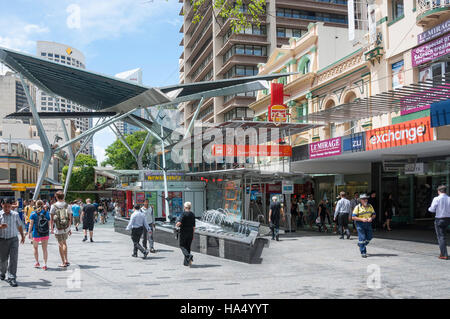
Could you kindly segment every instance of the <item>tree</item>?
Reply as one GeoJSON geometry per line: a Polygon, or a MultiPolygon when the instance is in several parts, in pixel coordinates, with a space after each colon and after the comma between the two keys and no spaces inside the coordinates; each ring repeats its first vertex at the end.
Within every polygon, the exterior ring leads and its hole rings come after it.
{"type": "MultiPolygon", "coordinates": [[[[193,23],[198,23],[203,19],[206,12],[211,6],[215,9],[218,15],[224,19],[230,19],[231,28],[234,33],[238,33],[242,30],[254,24],[260,26],[262,16],[266,14],[266,0],[246,0],[248,1],[240,0],[233,1],[227,0],[189,0],[193,8],[194,15],[193,18],[193,23]]],[[[216,21],[219,21],[216,16],[216,21]]]]}
{"type": "MultiPolygon", "coordinates": [[[[119,170],[137,170],[138,166],[135,158],[128,150],[118,138],[116,141],[108,147],[105,151],[107,159],[103,162],[102,161],[102,166],[110,165],[119,170]]],[[[138,155],[140,151],[147,135],[147,132],[143,131],[137,131],[132,134],[125,135],[125,139],[135,154],[138,155]]],[[[152,137],[144,154],[143,159],[143,166],[146,167],[150,165],[151,159],[151,155],[154,150],[154,146],[158,141],[152,137]]]]}
{"type": "MultiPolygon", "coordinates": [[[[72,172],[68,189],[67,200],[70,201],[77,198],[82,197],[80,198],[88,197],[92,198],[96,196],[92,194],[82,194],[74,193],[74,191],[90,191],[95,190],[95,171],[94,167],[97,166],[97,162],[94,158],[89,155],[79,154],[74,162],[74,166],[72,172]]],[[[68,171],[68,166],[64,166],[62,172],[62,179],[65,185],[68,171]]]]}

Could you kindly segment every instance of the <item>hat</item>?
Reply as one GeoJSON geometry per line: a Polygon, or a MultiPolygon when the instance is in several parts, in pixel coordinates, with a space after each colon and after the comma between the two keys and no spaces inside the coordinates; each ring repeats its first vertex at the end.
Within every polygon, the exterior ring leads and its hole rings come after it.
{"type": "Polygon", "coordinates": [[[359,198],[362,199],[369,199],[370,197],[366,194],[361,194],[359,198]]]}

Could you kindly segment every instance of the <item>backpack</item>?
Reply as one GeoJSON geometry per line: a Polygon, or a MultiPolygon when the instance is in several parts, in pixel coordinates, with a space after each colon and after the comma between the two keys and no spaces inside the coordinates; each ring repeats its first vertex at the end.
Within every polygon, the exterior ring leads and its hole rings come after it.
{"type": "Polygon", "coordinates": [[[54,221],[58,230],[60,230],[68,228],[69,224],[69,220],[70,220],[67,206],[66,206],[63,208],[59,208],[55,206],[55,212],[54,221]]]}
{"type": "Polygon", "coordinates": [[[44,213],[40,213],[38,216],[37,223],[37,228],[36,226],[37,233],[39,237],[45,237],[49,235],[49,225],[48,220],[45,215],[45,211],[44,213]]]}

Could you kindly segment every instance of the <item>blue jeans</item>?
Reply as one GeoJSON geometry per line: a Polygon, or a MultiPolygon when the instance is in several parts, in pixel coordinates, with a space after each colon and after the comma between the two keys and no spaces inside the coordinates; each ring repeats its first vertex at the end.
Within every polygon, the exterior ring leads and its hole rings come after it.
{"type": "Polygon", "coordinates": [[[436,218],[435,221],[435,229],[439,246],[440,248],[440,252],[441,256],[448,257],[447,247],[446,240],[446,230],[447,228],[450,224],[450,218],[436,218]]]}
{"type": "Polygon", "coordinates": [[[366,247],[369,243],[373,237],[372,224],[373,223],[368,223],[357,221],[356,222],[356,226],[358,233],[358,245],[360,249],[361,254],[366,254],[366,247]]]}

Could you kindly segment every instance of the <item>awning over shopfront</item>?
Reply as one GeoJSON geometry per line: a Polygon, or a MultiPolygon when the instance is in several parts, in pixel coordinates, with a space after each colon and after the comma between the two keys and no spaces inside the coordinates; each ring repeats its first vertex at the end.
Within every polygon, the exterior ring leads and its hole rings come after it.
{"type": "Polygon", "coordinates": [[[448,100],[450,95],[450,72],[443,76],[415,84],[411,84],[398,89],[392,90],[362,99],[358,99],[351,103],[343,104],[310,114],[299,119],[307,122],[316,122],[341,123],[363,119],[399,111],[407,112],[411,110],[418,109],[431,104],[448,100]]]}

